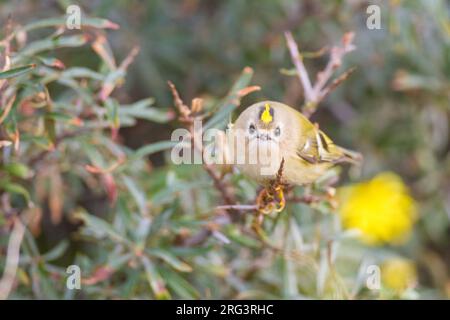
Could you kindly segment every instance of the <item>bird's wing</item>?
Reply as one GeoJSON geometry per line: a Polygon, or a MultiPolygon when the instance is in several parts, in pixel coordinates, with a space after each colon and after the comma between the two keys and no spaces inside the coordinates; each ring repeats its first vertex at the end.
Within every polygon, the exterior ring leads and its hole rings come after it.
{"type": "Polygon", "coordinates": [[[310,130],[306,133],[306,137],[303,144],[297,150],[297,155],[302,159],[310,163],[314,164],[326,162],[336,163],[341,162],[359,162],[361,158],[361,155],[357,153],[340,147],[334,144],[334,143],[325,133],[318,129],[310,130]]]}
{"type": "Polygon", "coordinates": [[[302,143],[297,150],[296,154],[302,159],[310,163],[317,163],[320,161],[319,148],[316,137],[315,130],[311,129],[306,132],[302,143]]]}

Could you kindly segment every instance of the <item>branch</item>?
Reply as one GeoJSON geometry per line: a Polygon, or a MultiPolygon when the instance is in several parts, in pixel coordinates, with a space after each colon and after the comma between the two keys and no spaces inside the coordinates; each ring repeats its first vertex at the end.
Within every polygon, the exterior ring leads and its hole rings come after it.
{"type": "Polygon", "coordinates": [[[348,53],[354,50],[355,46],[353,44],[354,32],[348,32],[341,38],[342,46],[333,46],[330,51],[330,58],[325,68],[317,74],[315,84],[311,85],[308,73],[303,63],[303,59],[290,31],[286,31],[285,36],[292,60],[303,88],[305,97],[305,102],[302,111],[305,116],[310,117],[316,110],[319,103],[333,90],[349,76],[354,70],[353,68],[346,71],[328,85],[327,85],[336,70],[341,66],[343,57],[348,53]]]}
{"type": "MultiPolygon", "coordinates": [[[[193,141],[194,148],[201,154],[202,158],[202,163],[203,167],[207,173],[212,179],[215,187],[220,193],[225,204],[230,205],[235,204],[235,198],[234,194],[230,190],[232,189],[230,185],[223,180],[221,178],[220,174],[216,172],[212,166],[206,163],[204,158],[204,154],[202,144],[199,144],[195,137],[197,136],[194,131],[194,121],[198,117],[191,111],[195,108],[197,112],[202,110],[197,110],[201,104],[198,99],[194,99],[192,107],[190,108],[183,102],[174,84],[169,81],[168,84],[172,92],[173,98],[174,98],[175,106],[178,110],[180,114],[179,120],[188,123],[189,130],[193,141]]],[[[200,135],[200,139],[202,138],[200,135]]]]}
{"type": "MultiPolygon", "coordinates": [[[[201,154],[203,168],[213,181],[214,187],[221,196],[224,206],[215,208],[223,214],[217,214],[212,224],[208,227],[203,228],[196,234],[183,240],[183,245],[188,246],[192,246],[199,245],[212,235],[224,242],[227,243],[226,237],[219,232],[216,227],[212,228],[211,226],[220,226],[235,221],[241,217],[240,212],[242,210],[241,206],[236,203],[236,198],[231,184],[228,180],[224,180],[222,175],[211,165],[204,160],[203,144],[199,143],[198,139],[203,139],[194,130],[194,121],[200,121],[209,116],[211,112],[203,112],[203,100],[198,98],[193,99],[190,107],[183,102],[173,82],[167,81],[173,96],[175,106],[179,114],[178,120],[186,124],[189,130],[193,144],[194,149],[201,154]]],[[[239,106],[241,98],[250,93],[261,89],[259,86],[246,86],[246,82],[253,71],[249,68],[245,68],[243,72],[243,76],[237,81],[226,98],[235,107],[239,106]]],[[[211,122],[214,118],[208,122],[211,126],[211,122]]]]}
{"type": "Polygon", "coordinates": [[[248,211],[252,211],[257,209],[258,207],[255,205],[221,205],[223,206],[218,206],[214,209],[219,210],[231,210],[248,211]]]}
{"type": "Polygon", "coordinates": [[[351,67],[353,68],[350,68],[340,75],[330,83],[327,87],[323,89],[320,96],[321,100],[324,98],[332,91],[349,77],[356,69],[356,67],[351,67]]]}
{"type": "Polygon", "coordinates": [[[288,196],[287,201],[295,203],[299,203],[310,204],[322,201],[323,199],[324,198],[316,195],[305,195],[303,196],[295,196],[289,197],[288,196]]]}
{"type": "Polygon", "coordinates": [[[304,91],[305,99],[308,101],[313,101],[315,98],[313,89],[310,81],[309,76],[303,63],[303,59],[299,51],[297,44],[293,38],[292,33],[286,30],[285,36],[287,43],[291,56],[293,62],[297,71],[297,74],[303,87],[304,91]]]}
{"type": "Polygon", "coordinates": [[[178,92],[174,84],[170,81],[168,81],[168,84],[171,90],[174,99],[175,105],[175,106],[180,114],[180,116],[179,120],[183,122],[189,122],[190,116],[191,116],[191,112],[190,108],[186,105],[184,103],[180,97],[178,92]]]}

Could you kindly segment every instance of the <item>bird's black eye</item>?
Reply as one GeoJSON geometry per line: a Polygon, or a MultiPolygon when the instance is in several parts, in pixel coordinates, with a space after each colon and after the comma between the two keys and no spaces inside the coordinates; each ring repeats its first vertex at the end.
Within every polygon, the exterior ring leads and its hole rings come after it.
{"type": "Polygon", "coordinates": [[[256,131],[256,128],[254,124],[250,124],[249,127],[249,133],[252,134],[256,131]]]}
{"type": "Polygon", "coordinates": [[[281,132],[281,131],[280,127],[276,127],[275,132],[274,131],[275,136],[280,136],[281,132]]]}

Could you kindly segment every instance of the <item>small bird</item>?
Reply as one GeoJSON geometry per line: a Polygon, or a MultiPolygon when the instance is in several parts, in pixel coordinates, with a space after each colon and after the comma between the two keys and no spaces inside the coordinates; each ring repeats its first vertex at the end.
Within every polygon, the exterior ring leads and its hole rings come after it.
{"type": "Polygon", "coordinates": [[[242,172],[262,185],[266,185],[277,177],[277,173],[283,160],[283,164],[281,181],[283,184],[302,185],[313,183],[331,167],[335,164],[343,162],[358,163],[363,158],[360,154],[335,145],[331,139],[315,125],[308,120],[305,116],[296,110],[282,103],[273,101],[263,101],[252,105],[242,112],[233,125],[234,136],[237,141],[233,146],[236,165],[242,172]],[[273,151],[272,154],[267,154],[267,150],[273,151]],[[236,139],[239,134],[243,139],[236,139]],[[241,154],[241,160],[237,155],[241,154]]]}

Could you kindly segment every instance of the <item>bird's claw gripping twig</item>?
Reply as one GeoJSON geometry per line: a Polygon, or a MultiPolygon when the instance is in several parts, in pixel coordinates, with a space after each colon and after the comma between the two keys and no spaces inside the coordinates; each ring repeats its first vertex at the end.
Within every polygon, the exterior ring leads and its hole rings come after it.
{"type": "Polygon", "coordinates": [[[284,164],[284,158],[281,162],[276,178],[270,184],[260,191],[256,200],[257,212],[257,222],[260,226],[263,220],[263,216],[269,214],[273,212],[281,212],[285,207],[286,202],[284,195],[284,188],[285,186],[282,182],[282,176],[284,164]]]}
{"type": "Polygon", "coordinates": [[[286,203],[284,195],[283,186],[279,185],[273,188],[273,190],[267,189],[266,188],[262,189],[257,198],[256,202],[257,208],[257,212],[265,215],[270,213],[274,211],[277,212],[281,212],[284,208],[286,203]]]}

